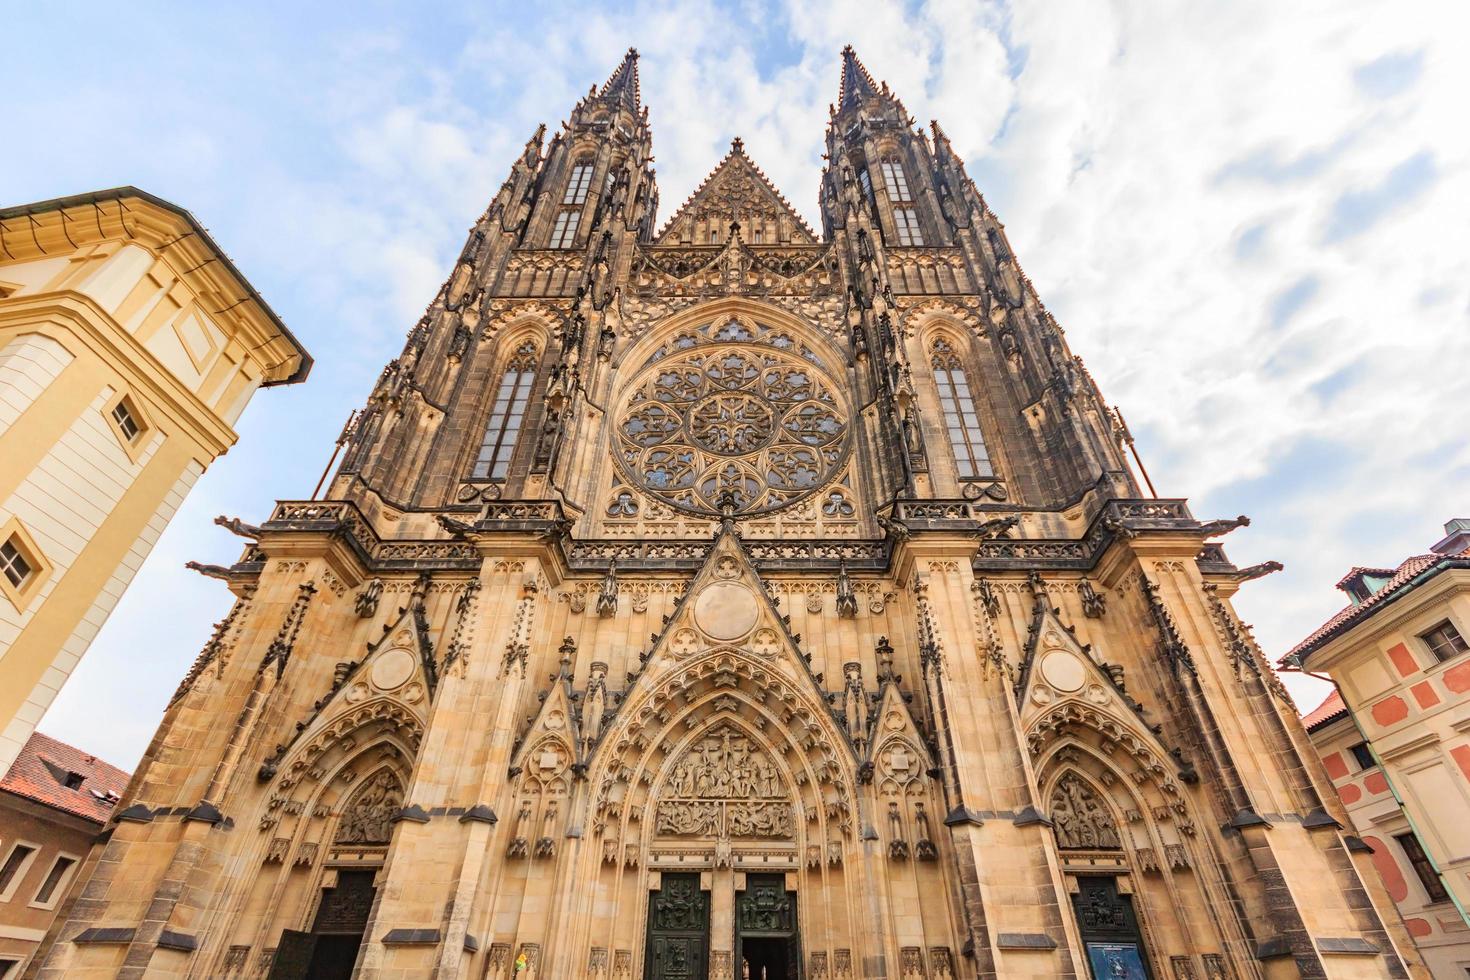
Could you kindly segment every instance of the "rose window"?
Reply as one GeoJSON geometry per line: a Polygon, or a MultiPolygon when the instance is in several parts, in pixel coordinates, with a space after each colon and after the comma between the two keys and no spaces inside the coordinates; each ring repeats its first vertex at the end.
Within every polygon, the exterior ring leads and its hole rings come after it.
{"type": "Polygon", "coordinates": [[[848,447],[846,411],[830,384],[812,362],[778,347],[750,345],[694,346],[665,352],[638,382],[623,411],[616,431],[617,457],[627,477],[647,491],[680,509],[714,515],[728,505],[741,514],[775,510],[819,490],[834,477],[848,447]]]}

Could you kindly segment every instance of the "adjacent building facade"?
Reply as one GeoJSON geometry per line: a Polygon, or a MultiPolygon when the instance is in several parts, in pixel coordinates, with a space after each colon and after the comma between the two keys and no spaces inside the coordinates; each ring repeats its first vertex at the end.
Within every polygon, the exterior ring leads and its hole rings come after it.
{"type": "Polygon", "coordinates": [[[549,140],[538,130],[473,230],[448,278],[359,413],[325,500],[284,501],[259,525],[233,524],[249,541],[227,577],[238,600],[184,680],[120,807],[29,973],[39,977],[809,978],[1371,978],[1427,976],[1368,859],[1346,846],[1346,816],[1285,694],[1229,603],[1236,589],[1268,568],[1237,569],[1215,539],[1243,522],[1196,520],[1183,500],[1144,496],[1125,459],[1125,431],[1025,277],[1003,231],[937,124],[925,132],[847,49],[828,131],[818,230],[806,225],[736,141],[702,185],[658,227],[651,138],[633,52],[549,140]]]}
{"type": "Polygon", "coordinates": [[[312,362],[305,351],[193,217],[177,206],[130,187],[0,209],[0,715],[0,772],[10,766],[183,499],[207,466],[237,440],[232,426],[258,388],[303,380],[312,362]]]}
{"type": "Polygon", "coordinates": [[[1470,976],[1470,819],[1470,592],[1470,519],[1448,522],[1445,535],[1428,553],[1411,557],[1394,568],[1354,568],[1337,584],[1352,601],[1283,659],[1284,666],[1330,676],[1338,689],[1303,720],[1362,841],[1436,977],[1470,976]]]}
{"type": "Polygon", "coordinates": [[[32,735],[0,783],[0,980],[19,978],[44,935],[95,838],[103,829],[127,784],[128,774],[80,750],[37,732],[32,735]]]}

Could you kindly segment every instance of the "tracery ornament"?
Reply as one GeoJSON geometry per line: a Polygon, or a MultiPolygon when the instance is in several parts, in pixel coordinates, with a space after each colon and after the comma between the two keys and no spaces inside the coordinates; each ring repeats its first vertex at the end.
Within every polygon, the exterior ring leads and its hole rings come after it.
{"type": "Polygon", "coordinates": [[[402,805],[404,791],[401,781],[394,772],[385,768],[363,784],[344,811],[334,839],[336,844],[387,844],[391,835],[391,821],[402,805]]]}
{"type": "Polygon", "coordinates": [[[1074,773],[1063,774],[1053,790],[1050,802],[1051,817],[1059,846],[1065,849],[1120,849],[1121,841],[1114,817],[1090,786],[1074,773]]]}
{"type": "Polygon", "coordinates": [[[733,320],[718,330],[691,333],[658,350],[628,399],[617,426],[615,455],[627,479],[662,501],[688,512],[712,516],[727,508],[743,514],[767,513],[808,497],[832,482],[849,451],[848,411],[812,354],[785,335],[769,337],[733,320]]]}

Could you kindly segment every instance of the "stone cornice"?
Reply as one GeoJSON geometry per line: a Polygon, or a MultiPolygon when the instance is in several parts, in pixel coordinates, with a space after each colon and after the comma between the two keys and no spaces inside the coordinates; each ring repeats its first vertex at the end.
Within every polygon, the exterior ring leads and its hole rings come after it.
{"type": "MultiPolygon", "coordinates": [[[[290,536],[311,533],[340,536],[368,574],[477,569],[486,556],[505,553],[510,540],[518,554],[533,546],[558,575],[604,572],[614,560],[623,572],[691,572],[701,568],[714,544],[713,539],[580,539],[570,536],[571,521],[559,502],[552,500],[489,501],[475,522],[444,521],[451,538],[401,540],[382,538],[354,503],[346,501],[281,501],[263,528],[262,544],[252,545],[231,571],[242,576],[258,572],[268,556],[274,556],[271,539],[285,544],[290,536]]],[[[969,556],[975,572],[999,573],[1041,570],[1092,571],[1114,540],[1142,535],[1199,539],[1207,529],[1190,515],[1184,500],[1114,499],[1103,506],[1081,539],[1034,539],[990,538],[971,543],[996,528],[994,512],[968,501],[939,500],[901,501],[893,506],[888,535],[881,539],[748,539],[741,544],[763,574],[794,570],[890,572],[904,563],[914,537],[947,539],[969,556]]],[[[1206,545],[1197,558],[1202,570],[1233,570],[1217,545],[1206,545]]]]}

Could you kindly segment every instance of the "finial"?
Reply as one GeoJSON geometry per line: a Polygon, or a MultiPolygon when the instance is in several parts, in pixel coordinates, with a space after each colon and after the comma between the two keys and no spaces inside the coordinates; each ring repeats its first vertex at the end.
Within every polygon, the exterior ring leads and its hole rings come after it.
{"type": "Polygon", "coordinates": [[[731,140],[731,152],[736,153],[743,154],[744,148],[743,138],[736,136],[731,140]]]}

